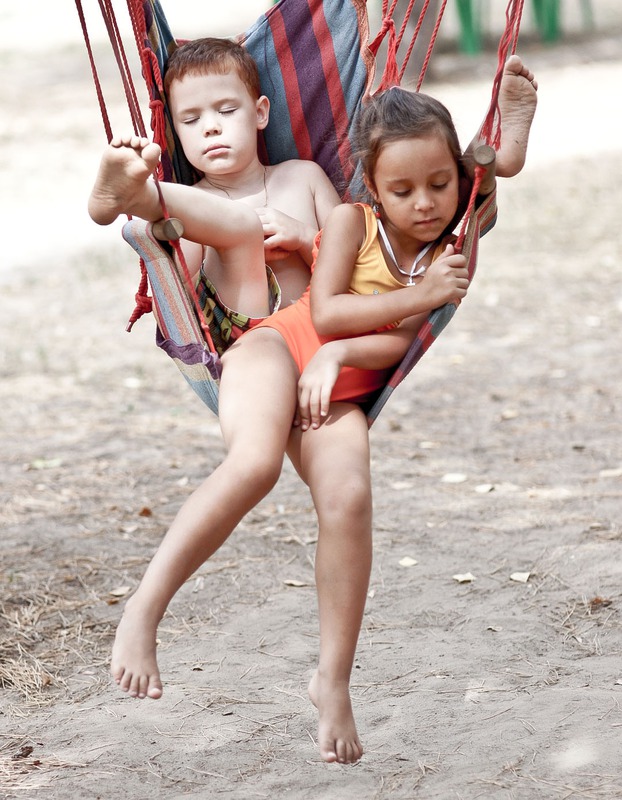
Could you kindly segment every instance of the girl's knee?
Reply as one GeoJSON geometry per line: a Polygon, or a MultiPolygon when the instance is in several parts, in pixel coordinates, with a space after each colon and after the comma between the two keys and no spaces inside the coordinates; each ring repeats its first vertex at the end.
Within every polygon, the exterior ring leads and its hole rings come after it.
{"type": "Polygon", "coordinates": [[[258,494],[265,495],[275,486],[281,474],[283,463],[283,455],[276,452],[257,451],[251,452],[239,452],[233,450],[228,453],[226,458],[237,481],[242,485],[255,488],[258,494]]]}
{"type": "Polygon", "coordinates": [[[372,508],[372,497],[371,486],[367,477],[357,473],[353,475],[340,476],[339,480],[330,485],[325,485],[324,489],[319,491],[316,498],[316,507],[319,516],[325,519],[338,517],[346,521],[365,521],[371,518],[372,508]]]}

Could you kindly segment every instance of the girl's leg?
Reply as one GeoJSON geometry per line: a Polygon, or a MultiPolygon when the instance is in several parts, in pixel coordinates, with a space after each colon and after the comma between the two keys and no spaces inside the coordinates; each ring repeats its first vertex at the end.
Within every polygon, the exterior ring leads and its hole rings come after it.
{"type": "Polygon", "coordinates": [[[156,658],[156,634],[158,625],[171,599],[183,584],[224,542],[239,522],[272,488],[278,479],[293,416],[298,374],[281,337],[272,330],[249,333],[223,357],[223,373],[220,389],[220,422],[227,450],[225,459],[188,499],[178,513],[151,562],[136,592],[128,602],[118,629],[112,653],[111,672],[121,689],[136,697],[160,698],[162,689],[156,658]]]}
{"type": "Polygon", "coordinates": [[[332,404],[330,415],[320,428],[302,433],[294,428],[288,448],[288,454],[302,478],[309,485],[318,516],[319,533],[315,568],[320,622],[320,650],[318,667],[309,686],[310,696],[319,713],[318,742],[322,758],[327,762],[353,763],[361,758],[363,751],[355,726],[350,695],[350,678],[367,596],[372,557],[372,507],[368,429],[365,416],[358,407],[343,403],[332,404]]]}

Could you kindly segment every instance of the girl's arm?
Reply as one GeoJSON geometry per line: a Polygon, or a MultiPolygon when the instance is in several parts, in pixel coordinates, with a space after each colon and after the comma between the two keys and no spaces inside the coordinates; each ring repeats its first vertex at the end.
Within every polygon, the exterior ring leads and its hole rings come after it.
{"type": "Polygon", "coordinates": [[[424,314],[451,301],[459,300],[466,295],[468,280],[464,257],[455,253],[451,246],[431,265],[420,283],[377,295],[354,295],[348,291],[357,254],[365,234],[363,210],[355,206],[343,205],[333,210],[322,233],[321,244],[311,283],[311,312],[314,325],[320,335],[342,337],[363,334],[418,314],[424,314]]]}
{"type": "Polygon", "coordinates": [[[350,338],[339,339],[325,343],[316,353],[303,372],[298,383],[298,401],[297,420],[303,431],[310,427],[317,428],[328,413],[333,388],[342,367],[347,366],[365,369],[386,369],[397,365],[405,355],[418,330],[427,318],[427,314],[421,314],[403,321],[399,327],[389,331],[350,338]]]}

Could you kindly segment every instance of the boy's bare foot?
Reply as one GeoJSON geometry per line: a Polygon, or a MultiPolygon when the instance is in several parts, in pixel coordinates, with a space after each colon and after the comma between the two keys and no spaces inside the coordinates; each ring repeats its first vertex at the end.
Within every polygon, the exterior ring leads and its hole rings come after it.
{"type": "Polygon", "coordinates": [[[156,630],[148,625],[133,612],[130,599],[117,629],[111,660],[111,675],[121,690],[136,698],[142,699],[146,698],[159,699],[163,691],[156,656],[156,630]]]}
{"type": "Polygon", "coordinates": [[[157,166],[161,151],[159,146],[145,138],[136,136],[115,137],[104,152],[97,177],[88,202],[88,212],[92,219],[100,225],[109,225],[122,213],[134,213],[136,202],[143,198],[148,180],[157,166]]]}
{"type": "Polygon", "coordinates": [[[519,56],[513,54],[506,62],[500,86],[499,99],[499,107],[501,118],[501,142],[496,158],[496,174],[500,177],[514,177],[524,166],[530,129],[536,109],[537,101],[537,82],[533,74],[523,63],[519,56]]]}
{"type": "Polygon", "coordinates": [[[317,670],[309,683],[309,697],[319,713],[318,742],[321,756],[324,761],[331,763],[353,764],[359,761],[363,754],[363,749],[358,737],[354,720],[349,689],[348,685],[337,685],[322,679],[317,670]]]}

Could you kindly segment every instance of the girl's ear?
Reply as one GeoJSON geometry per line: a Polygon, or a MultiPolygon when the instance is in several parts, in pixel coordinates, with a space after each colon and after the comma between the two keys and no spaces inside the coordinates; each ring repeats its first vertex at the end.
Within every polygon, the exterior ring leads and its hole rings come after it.
{"type": "Polygon", "coordinates": [[[269,99],[265,96],[262,95],[257,101],[256,105],[257,117],[257,130],[263,130],[267,127],[269,119],[270,103],[269,99]]]}
{"type": "Polygon", "coordinates": [[[363,181],[366,188],[372,198],[375,202],[379,202],[377,194],[376,188],[372,180],[365,174],[363,174],[363,181]]]}

